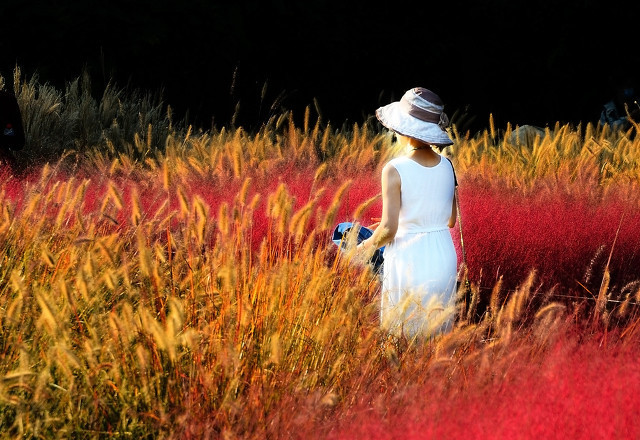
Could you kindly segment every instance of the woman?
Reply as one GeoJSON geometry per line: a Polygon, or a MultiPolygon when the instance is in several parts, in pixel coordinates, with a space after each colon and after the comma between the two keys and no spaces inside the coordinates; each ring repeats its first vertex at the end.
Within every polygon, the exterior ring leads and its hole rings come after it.
{"type": "Polygon", "coordinates": [[[449,229],[455,225],[457,213],[455,195],[456,178],[450,161],[432,148],[441,149],[454,143],[445,131],[448,121],[440,97],[432,91],[419,87],[407,91],[399,102],[395,102],[377,109],[376,116],[384,126],[393,131],[408,148],[408,154],[391,160],[383,167],[381,180],[383,207],[381,220],[372,236],[358,245],[359,251],[366,256],[385,245],[381,303],[381,325],[393,334],[413,337],[418,335],[429,336],[450,330],[453,324],[457,270],[457,257],[449,229]]]}

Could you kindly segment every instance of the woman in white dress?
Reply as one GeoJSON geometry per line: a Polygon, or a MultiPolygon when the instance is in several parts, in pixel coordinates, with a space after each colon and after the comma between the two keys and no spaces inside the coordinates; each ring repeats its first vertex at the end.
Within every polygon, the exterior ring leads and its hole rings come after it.
{"type": "Polygon", "coordinates": [[[432,91],[418,87],[407,91],[399,102],[394,102],[377,110],[376,116],[384,126],[396,133],[400,142],[406,144],[408,152],[405,156],[394,158],[383,167],[381,180],[383,207],[381,220],[373,235],[358,246],[359,251],[366,256],[385,245],[384,255],[380,318],[382,327],[394,334],[411,338],[419,335],[427,337],[450,330],[454,320],[457,273],[457,256],[449,229],[454,227],[457,215],[455,195],[456,177],[451,162],[432,148],[441,149],[453,143],[445,130],[448,122],[441,99],[432,91]]]}

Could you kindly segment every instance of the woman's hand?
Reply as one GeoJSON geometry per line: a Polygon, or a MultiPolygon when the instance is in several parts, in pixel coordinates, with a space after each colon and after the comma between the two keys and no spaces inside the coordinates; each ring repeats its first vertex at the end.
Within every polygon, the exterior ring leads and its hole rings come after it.
{"type": "Polygon", "coordinates": [[[370,239],[367,239],[358,244],[347,251],[347,257],[351,262],[363,265],[367,264],[372,257],[376,249],[370,239]]]}
{"type": "Polygon", "coordinates": [[[368,226],[369,229],[375,230],[375,229],[380,223],[382,219],[383,218],[379,218],[373,217],[370,219],[376,223],[374,223],[368,226]]]}

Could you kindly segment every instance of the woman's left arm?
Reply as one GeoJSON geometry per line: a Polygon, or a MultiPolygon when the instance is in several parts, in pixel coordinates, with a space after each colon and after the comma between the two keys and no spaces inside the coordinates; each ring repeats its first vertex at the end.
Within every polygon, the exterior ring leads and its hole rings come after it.
{"type": "Polygon", "coordinates": [[[453,228],[455,225],[457,217],[457,190],[455,190],[452,204],[452,208],[451,215],[449,220],[448,225],[449,228],[453,228]]]}

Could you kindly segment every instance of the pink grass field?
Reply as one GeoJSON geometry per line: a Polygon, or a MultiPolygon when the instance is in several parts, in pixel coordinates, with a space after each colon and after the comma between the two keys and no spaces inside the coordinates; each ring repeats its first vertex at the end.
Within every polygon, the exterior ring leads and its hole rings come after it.
{"type": "Polygon", "coordinates": [[[433,376],[419,379],[416,384],[407,383],[388,393],[377,395],[373,393],[362,397],[363,403],[349,411],[348,416],[334,426],[326,438],[334,439],[423,439],[427,438],[512,439],[555,438],[580,439],[631,439],[640,437],[640,428],[634,408],[638,406],[640,387],[640,367],[637,361],[637,340],[630,345],[616,344],[612,347],[601,346],[602,340],[578,341],[579,337],[574,335],[567,339],[557,341],[545,354],[533,356],[514,349],[508,361],[498,361],[480,371],[466,370],[447,378],[433,376]]]}
{"type": "MultiPolygon", "coordinates": [[[[299,420],[278,434],[285,438],[383,439],[464,438],[518,439],[545,438],[594,439],[640,438],[640,426],[636,409],[640,403],[640,370],[637,332],[633,323],[626,332],[586,327],[567,318],[561,334],[545,350],[532,351],[524,337],[511,343],[507,352],[481,351],[482,360],[462,361],[457,368],[442,370],[431,364],[422,377],[417,367],[411,375],[403,371],[403,362],[383,370],[369,389],[348,398],[350,403],[327,408],[310,404],[300,409],[299,420]]],[[[623,300],[627,294],[636,296],[640,285],[640,207],[637,199],[627,199],[613,189],[597,197],[589,190],[555,192],[542,188],[524,195],[521,191],[502,187],[479,176],[459,176],[463,231],[469,279],[480,288],[480,303],[487,300],[495,283],[502,277],[504,293],[516,288],[535,269],[534,291],[550,300],[584,302],[588,307],[595,302],[609,256],[610,300],[623,300]]],[[[261,203],[254,214],[252,240],[256,249],[268,232],[269,222],[264,211],[267,196],[283,183],[295,199],[294,210],[311,200],[319,188],[324,188],[317,207],[327,210],[338,187],[348,179],[353,179],[336,216],[336,222],[359,220],[365,225],[380,215],[381,203],[379,199],[357,219],[351,217],[358,205],[379,193],[379,170],[366,170],[357,174],[339,173],[314,184],[314,167],[285,163],[275,177],[245,176],[253,179],[248,198],[261,193],[261,203]]],[[[76,175],[76,179],[92,178],[83,206],[87,214],[99,210],[110,181],[122,191],[126,203],[135,187],[145,212],[152,216],[164,197],[161,175],[156,181],[141,181],[134,175],[112,177],[76,175]]],[[[245,179],[229,177],[225,180],[197,178],[181,182],[186,194],[200,196],[215,215],[222,203],[232,204],[245,179]]],[[[27,184],[38,180],[38,172],[28,176],[11,180],[5,184],[6,197],[19,206],[27,184]]],[[[451,231],[461,262],[462,256],[458,225],[451,231]]],[[[296,411],[282,402],[281,417],[296,411]]],[[[120,223],[126,223],[127,207],[118,214],[120,223]]],[[[331,247],[329,229],[321,233],[327,239],[323,246],[331,247]]],[[[61,174],[51,180],[68,178],[61,174]]],[[[178,206],[174,196],[171,207],[178,206]]],[[[320,227],[311,222],[309,229],[320,227]]]]}
{"type": "MultiPolygon", "coordinates": [[[[627,294],[631,283],[640,279],[640,205],[638,197],[629,200],[614,190],[600,197],[587,190],[559,193],[546,188],[525,196],[518,190],[505,188],[476,176],[467,180],[462,176],[459,191],[465,250],[470,279],[484,289],[491,289],[501,277],[505,289],[513,289],[535,269],[543,289],[562,288],[563,293],[581,297],[597,295],[604,268],[611,252],[610,266],[612,290],[627,294]]],[[[264,207],[268,195],[283,182],[294,200],[294,211],[320,194],[317,206],[326,210],[340,185],[351,179],[336,216],[336,222],[357,220],[366,226],[381,214],[380,197],[356,220],[352,214],[361,203],[379,194],[380,188],[378,170],[367,170],[359,174],[339,172],[314,183],[314,166],[291,163],[281,165],[274,178],[262,176],[244,176],[252,179],[247,200],[260,193],[262,209],[255,210],[253,221],[253,242],[257,248],[269,227],[264,207]]],[[[138,191],[143,211],[152,216],[166,197],[160,177],[156,182],[144,181],[133,175],[110,178],[79,174],[76,179],[92,179],[84,201],[85,212],[98,210],[107,191],[109,181],[121,190],[126,207],[118,213],[121,223],[129,216],[128,205],[133,187],[138,191]]],[[[193,178],[181,183],[189,197],[200,196],[210,208],[210,212],[217,213],[221,203],[232,204],[243,183],[243,178],[193,178]]],[[[34,172],[23,179],[14,179],[6,184],[8,198],[20,203],[25,183],[38,180],[38,173],[34,172]]],[[[463,255],[460,243],[460,224],[456,225],[451,231],[461,264],[463,255]]],[[[171,208],[178,209],[177,197],[171,197],[171,208]]],[[[326,245],[330,243],[330,231],[326,231],[326,245]]],[[[308,230],[318,227],[312,219],[308,230]]],[[[63,174],[56,179],[67,178],[63,174]]]]}

